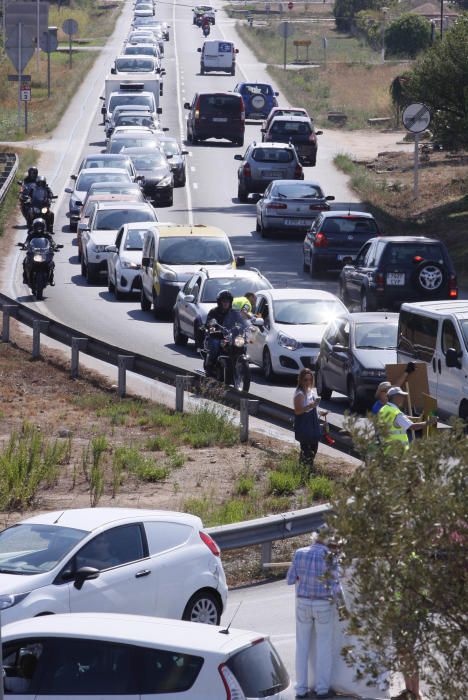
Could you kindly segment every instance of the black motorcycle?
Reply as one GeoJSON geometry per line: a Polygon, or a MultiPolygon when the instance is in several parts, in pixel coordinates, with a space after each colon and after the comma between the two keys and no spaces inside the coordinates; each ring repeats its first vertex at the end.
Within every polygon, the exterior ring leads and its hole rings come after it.
{"type": "Polygon", "coordinates": [[[23,265],[27,284],[30,288],[37,301],[43,300],[43,291],[50,282],[52,277],[55,265],[53,260],[55,252],[64,246],[52,243],[47,237],[36,237],[30,239],[26,246],[22,243],[17,244],[21,249],[26,251],[26,254],[23,265]]]}
{"type": "Polygon", "coordinates": [[[210,374],[220,381],[232,386],[239,391],[248,391],[250,386],[251,378],[249,363],[250,359],[247,352],[248,338],[248,330],[240,325],[236,325],[231,329],[225,328],[213,319],[204,327],[205,333],[203,344],[199,351],[203,359],[203,367],[208,377],[209,342],[211,335],[220,339],[220,349],[215,362],[210,368],[210,374]]]}
{"type": "MultiPolygon", "coordinates": [[[[28,227],[30,229],[35,218],[43,218],[46,223],[47,230],[52,231],[54,223],[54,214],[51,209],[51,199],[46,199],[39,205],[37,204],[33,205],[33,201],[30,194],[25,194],[20,196],[20,201],[23,214],[25,216],[28,227]]],[[[56,199],[56,194],[51,198],[56,199]]]]}

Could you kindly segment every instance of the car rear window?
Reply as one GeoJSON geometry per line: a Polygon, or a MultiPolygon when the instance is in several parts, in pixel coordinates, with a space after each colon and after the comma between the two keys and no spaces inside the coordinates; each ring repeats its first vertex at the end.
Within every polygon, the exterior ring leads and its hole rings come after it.
{"type": "Polygon", "coordinates": [[[153,99],[148,95],[116,95],[111,98],[109,104],[109,112],[112,113],[116,106],[126,105],[127,106],[137,105],[146,106],[151,109],[153,109],[154,105],[153,99]]]}
{"type": "Polygon", "coordinates": [[[432,244],[428,243],[403,243],[399,242],[398,244],[391,243],[387,246],[382,259],[383,265],[408,265],[426,261],[434,261],[440,264],[444,264],[444,256],[442,246],[437,243],[432,244]]]}
{"type": "Polygon", "coordinates": [[[145,46],[127,46],[123,52],[127,55],[143,55],[154,56],[155,52],[153,47],[149,45],[145,46]]]}
{"type": "Polygon", "coordinates": [[[292,149],[272,148],[255,148],[252,154],[253,160],[257,162],[266,162],[285,163],[292,162],[294,156],[292,149]]]}
{"type": "Polygon", "coordinates": [[[270,85],[266,84],[256,84],[254,85],[244,85],[242,91],[246,94],[254,95],[261,94],[265,96],[273,96],[273,91],[270,85]]]}
{"type": "Polygon", "coordinates": [[[119,72],[149,72],[154,71],[154,61],[150,58],[130,58],[126,59],[122,58],[120,59],[116,59],[115,64],[116,70],[119,72]]]}
{"type": "Polygon", "coordinates": [[[154,126],[154,122],[151,116],[147,114],[127,115],[124,113],[115,118],[115,126],[137,126],[152,127],[154,126]]]}
{"type": "Polygon", "coordinates": [[[233,259],[232,253],[227,240],[223,238],[203,237],[172,236],[160,239],[159,246],[158,262],[170,265],[192,265],[215,264],[222,265],[232,263],[233,259]]]}
{"type": "Polygon", "coordinates": [[[200,95],[199,100],[199,108],[203,113],[204,115],[217,114],[220,112],[227,114],[238,115],[242,111],[241,100],[240,96],[230,95],[200,95]]]}
{"type": "Polygon", "coordinates": [[[161,167],[167,165],[166,157],[158,150],[153,150],[155,151],[147,154],[137,155],[130,155],[137,171],[151,171],[152,169],[161,167]]]}
{"type": "Polygon", "coordinates": [[[97,213],[94,225],[94,229],[101,230],[116,230],[127,223],[150,221],[156,221],[156,219],[149,210],[129,209],[119,209],[117,210],[104,210],[97,213]]]}
{"type": "Polygon", "coordinates": [[[277,184],[272,187],[271,196],[282,198],[301,199],[312,199],[323,198],[323,193],[319,186],[313,185],[306,182],[296,182],[292,181],[287,183],[277,184]]]}
{"type": "Polygon", "coordinates": [[[320,230],[327,234],[356,234],[363,233],[371,235],[374,235],[378,233],[377,225],[374,219],[348,216],[349,217],[329,217],[325,218],[320,230]]]}
{"type": "Polygon", "coordinates": [[[203,289],[201,301],[204,303],[215,303],[217,295],[220,291],[225,289],[230,291],[234,297],[244,296],[246,292],[256,292],[269,286],[266,282],[260,278],[256,279],[249,278],[245,279],[239,278],[225,277],[227,278],[216,278],[207,280],[203,289]]]}
{"type": "Polygon", "coordinates": [[[301,135],[310,135],[312,130],[310,126],[307,122],[299,121],[274,121],[271,126],[271,133],[274,134],[301,135]]]}
{"type": "Polygon", "coordinates": [[[86,174],[82,173],[76,181],[75,190],[81,192],[87,192],[91,186],[93,184],[98,182],[103,183],[107,181],[127,183],[131,183],[131,178],[126,170],[122,170],[122,173],[106,173],[86,174]]]}
{"type": "Polygon", "coordinates": [[[235,676],[245,696],[249,698],[258,698],[271,696],[287,688],[289,684],[289,676],[279,655],[271,643],[267,640],[260,640],[251,646],[241,651],[229,658],[226,664],[235,676]]]}

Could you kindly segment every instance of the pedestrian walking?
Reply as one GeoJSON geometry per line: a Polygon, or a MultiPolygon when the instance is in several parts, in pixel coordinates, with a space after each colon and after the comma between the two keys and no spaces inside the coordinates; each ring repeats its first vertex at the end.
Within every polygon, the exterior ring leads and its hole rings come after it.
{"type": "Polygon", "coordinates": [[[333,634],[337,604],[341,593],[338,575],[338,568],[333,555],[329,548],[329,534],[327,526],[322,526],[317,533],[314,533],[311,545],[297,550],[287,574],[287,584],[296,586],[296,698],[306,698],[314,685],[315,698],[332,698],[330,691],[333,650],[333,634]],[[313,684],[309,684],[309,659],[311,652],[313,637],[315,642],[315,661],[313,673],[313,684]]]}
{"type": "Polygon", "coordinates": [[[313,372],[309,369],[302,369],[299,373],[294,398],[294,409],[295,419],[294,423],[295,435],[296,440],[300,443],[300,461],[306,467],[309,472],[313,471],[314,460],[318,447],[318,443],[321,437],[321,428],[317,411],[320,400],[316,392],[313,372]]]}

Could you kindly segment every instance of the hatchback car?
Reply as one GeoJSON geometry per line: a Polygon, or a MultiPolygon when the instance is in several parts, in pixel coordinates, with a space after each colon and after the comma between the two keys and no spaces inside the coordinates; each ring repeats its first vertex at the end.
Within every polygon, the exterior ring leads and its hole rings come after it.
{"type": "Polygon", "coordinates": [[[312,121],[312,119],[305,108],[293,107],[289,108],[281,107],[274,107],[267,116],[267,117],[262,126],[262,141],[264,141],[264,135],[267,131],[273,119],[278,116],[293,116],[304,117],[312,121]]]}
{"type": "Polygon", "coordinates": [[[246,202],[250,193],[263,193],[273,180],[304,180],[303,168],[300,163],[294,145],[278,143],[260,144],[253,142],[247,149],[244,156],[238,154],[234,156],[235,160],[241,161],[238,171],[238,200],[242,203],[246,202]]]}
{"type": "Polygon", "coordinates": [[[340,276],[340,297],[348,304],[358,304],[363,312],[385,308],[399,308],[403,302],[428,301],[448,299],[456,299],[458,295],[457,279],[455,269],[446,247],[441,241],[424,237],[395,236],[374,238],[368,241],[361,249],[354,263],[345,265],[340,276]]]}
{"type": "Polygon", "coordinates": [[[352,313],[345,317],[332,320],[324,333],[317,362],[316,378],[318,394],[325,400],[329,400],[334,390],[348,396],[352,410],[359,410],[371,406],[375,399],[376,388],[386,377],[385,365],[397,363],[398,313],[380,313],[352,313]]]}
{"type": "Polygon", "coordinates": [[[154,202],[155,206],[172,206],[173,202],[173,195],[174,179],[169,162],[162,148],[156,148],[148,149],[144,148],[126,148],[124,152],[131,157],[138,176],[140,178],[142,189],[146,197],[154,202]]]}
{"type": "Polygon", "coordinates": [[[20,695],[25,700],[45,698],[88,698],[94,700],[113,697],[122,700],[139,700],[143,698],[157,698],[161,700],[236,700],[252,699],[289,700],[293,694],[288,674],[278,653],[267,637],[254,632],[230,628],[228,635],[225,628],[166,619],[120,614],[80,613],[72,615],[53,615],[12,623],[2,630],[4,682],[6,694],[20,695]]]}
{"type": "Polygon", "coordinates": [[[107,148],[107,152],[112,153],[120,153],[123,148],[141,148],[153,144],[158,144],[158,132],[145,127],[117,127],[112,134],[108,142],[107,148]]]}
{"type": "Polygon", "coordinates": [[[362,245],[371,238],[379,235],[379,227],[373,216],[367,212],[334,210],[327,212],[323,212],[315,219],[306,235],[303,245],[303,258],[304,270],[309,270],[312,277],[316,275],[334,270],[341,269],[345,262],[354,260],[362,245]]]}
{"type": "Polygon", "coordinates": [[[104,183],[108,181],[131,184],[133,182],[132,178],[126,169],[118,168],[90,168],[88,169],[83,169],[76,178],[73,188],[65,188],[65,192],[70,194],[69,207],[70,230],[76,231],[78,221],[80,217],[81,209],[83,201],[91,185],[98,183],[104,183]]]}
{"type": "Polygon", "coordinates": [[[126,45],[123,49],[123,55],[142,55],[149,56],[153,57],[158,60],[159,64],[160,55],[158,46],[150,43],[146,44],[131,43],[126,45]]]}
{"type": "Polygon", "coordinates": [[[139,55],[123,55],[116,58],[114,64],[114,68],[111,69],[111,74],[130,73],[159,73],[160,69],[160,61],[151,56],[139,55]]]}
{"type": "Polygon", "coordinates": [[[271,231],[303,231],[309,227],[321,211],[327,211],[331,208],[327,202],[335,200],[335,196],[325,196],[319,183],[311,180],[304,181],[280,180],[274,180],[267,188],[262,198],[257,202],[256,223],[256,230],[261,233],[262,237],[267,237],[271,231]]]}
{"type": "Polygon", "coordinates": [[[262,130],[264,142],[291,143],[295,145],[301,164],[308,166],[315,166],[317,155],[317,136],[322,134],[322,131],[315,131],[312,121],[307,117],[300,117],[287,115],[273,117],[267,129],[262,130]]]}
{"type": "Polygon", "coordinates": [[[190,153],[186,150],[183,150],[175,138],[165,136],[159,138],[161,147],[169,161],[169,163],[174,179],[174,186],[179,187],[184,187],[186,183],[186,156],[190,153]]]}
{"type": "Polygon", "coordinates": [[[140,274],[143,243],[147,227],[139,223],[130,223],[121,227],[116,236],[115,244],[107,246],[107,251],[109,255],[107,262],[108,266],[108,290],[115,296],[116,300],[122,299],[124,295],[141,289],[141,278],[140,274]]]}
{"type": "Polygon", "coordinates": [[[257,269],[245,270],[231,270],[211,268],[206,267],[199,270],[190,278],[178,294],[174,308],[173,335],[176,345],[185,345],[189,339],[194,339],[196,347],[201,345],[204,335],[200,328],[205,323],[208,312],[215,306],[218,293],[222,290],[229,290],[235,298],[243,296],[248,292],[255,293],[260,290],[273,288],[270,283],[257,269]]]}
{"type": "MultiPolygon", "coordinates": [[[[134,181],[136,178],[136,172],[130,158],[120,154],[94,153],[96,154],[89,154],[82,160],[78,169],[78,175],[83,169],[98,168],[115,168],[129,171],[128,172],[134,181]]],[[[72,179],[76,179],[77,176],[71,176],[72,179]]]]}
{"type": "Polygon", "coordinates": [[[245,115],[247,119],[265,119],[273,108],[278,106],[277,98],[280,94],[274,91],[270,84],[258,83],[251,83],[243,82],[237,84],[234,89],[234,93],[239,93],[243,99],[245,107],[245,115]]]}
{"type": "Polygon", "coordinates": [[[222,139],[227,139],[240,146],[244,144],[245,122],[245,111],[242,97],[236,94],[224,92],[216,93],[196,93],[191,103],[186,102],[183,107],[188,110],[187,119],[187,142],[192,143],[211,138],[222,139]]]}
{"type": "Polygon", "coordinates": [[[304,368],[314,369],[316,363],[323,334],[330,319],[347,313],[346,307],[334,294],[320,290],[287,288],[262,291],[257,294],[256,312],[264,321],[263,327],[252,327],[249,351],[251,362],[262,367],[266,379],[271,379],[277,374],[296,376],[298,372],[304,368]]]}
{"type": "Polygon", "coordinates": [[[22,521],[0,532],[0,555],[1,559],[0,588],[11,605],[2,607],[2,624],[40,615],[70,612],[121,612],[139,615],[155,615],[218,624],[227,596],[227,587],[217,545],[203,529],[201,520],[196,516],[177,512],[123,508],[84,508],[44,513],[22,521]]]}

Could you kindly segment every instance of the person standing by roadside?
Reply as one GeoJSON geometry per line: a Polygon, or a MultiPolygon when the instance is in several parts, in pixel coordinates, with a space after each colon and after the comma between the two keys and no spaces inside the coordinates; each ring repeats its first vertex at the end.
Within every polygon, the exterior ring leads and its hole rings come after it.
{"type": "Polygon", "coordinates": [[[300,444],[300,462],[307,468],[309,472],[313,471],[314,461],[321,435],[321,429],[317,411],[320,400],[316,392],[313,372],[309,369],[303,369],[299,372],[296,390],[294,396],[294,409],[295,419],[294,426],[296,439],[300,444]]]}
{"type": "Polygon", "coordinates": [[[309,660],[313,634],[315,638],[314,690],[316,698],[329,698],[332,667],[333,645],[333,633],[337,603],[340,596],[340,588],[337,565],[328,546],[329,541],[328,526],[322,526],[313,536],[312,545],[297,550],[287,574],[287,584],[296,586],[296,698],[306,698],[310,692],[308,673],[309,660]]]}
{"type": "MultiPolygon", "coordinates": [[[[376,391],[375,398],[376,400],[371,409],[371,414],[376,415],[380,410],[388,401],[387,392],[392,386],[391,382],[385,381],[379,384],[376,391]]],[[[395,386],[400,387],[400,389],[408,379],[409,375],[414,372],[416,368],[414,362],[408,362],[404,371],[400,379],[395,382],[395,386]]]]}
{"type": "Polygon", "coordinates": [[[421,430],[430,425],[437,424],[437,416],[429,417],[427,421],[422,421],[414,422],[402,412],[401,408],[405,399],[409,395],[397,386],[391,386],[387,392],[387,403],[379,410],[378,415],[380,422],[388,428],[388,433],[385,439],[388,447],[398,442],[405,450],[409,448],[409,443],[408,430],[421,430]]]}

